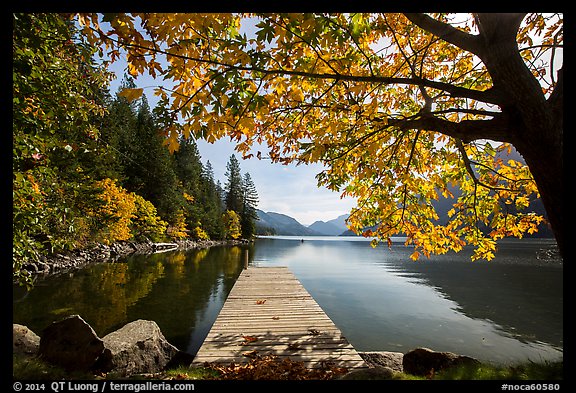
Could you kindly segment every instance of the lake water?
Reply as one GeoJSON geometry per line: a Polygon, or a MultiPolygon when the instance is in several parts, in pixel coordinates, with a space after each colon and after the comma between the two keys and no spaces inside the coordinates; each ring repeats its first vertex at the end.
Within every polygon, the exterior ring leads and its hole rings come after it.
{"type": "Polygon", "coordinates": [[[499,252],[493,262],[470,261],[470,250],[413,262],[408,258],[412,251],[399,243],[389,248],[384,244],[373,249],[364,238],[311,237],[276,237],[257,239],[254,244],[244,247],[217,247],[201,250],[132,256],[117,262],[95,264],[78,271],[41,280],[30,293],[18,287],[13,287],[13,322],[26,325],[38,334],[52,322],[71,314],[80,314],[101,337],[136,319],[155,320],[168,340],[180,349],[195,354],[209,330],[242,268],[244,249],[249,248],[249,263],[254,266],[288,266],[291,270],[358,351],[392,351],[405,352],[421,346],[440,351],[450,351],[498,364],[508,364],[527,361],[557,360],[563,358],[563,267],[560,261],[541,252],[554,246],[551,240],[532,239],[499,242],[499,252]]]}

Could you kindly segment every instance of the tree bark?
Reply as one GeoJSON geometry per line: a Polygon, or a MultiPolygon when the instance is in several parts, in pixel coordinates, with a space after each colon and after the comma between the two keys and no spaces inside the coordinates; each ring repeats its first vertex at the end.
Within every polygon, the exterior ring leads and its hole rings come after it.
{"type": "Polygon", "coordinates": [[[405,14],[411,21],[431,33],[461,48],[477,55],[485,65],[493,81],[492,93],[498,96],[496,100],[501,109],[501,115],[483,123],[490,129],[479,130],[475,123],[470,125],[462,124],[454,125],[452,130],[441,124],[439,126],[464,140],[483,138],[512,143],[525,160],[535,180],[547,214],[547,219],[554,233],[562,258],[565,254],[563,167],[563,73],[560,69],[555,89],[547,100],[541,86],[521,57],[517,41],[518,31],[525,14],[499,13],[497,14],[476,14],[475,18],[479,31],[478,35],[467,34],[423,14],[405,14]]]}
{"type": "Polygon", "coordinates": [[[509,119],[510,141],[524,158],[535,180],[546,211],[548,220],[555,235],[561,255],[565,255],[563,212],[563,122],[562,118],[563,94],[563,79],[560,72],[555,91],[547,100],[540,84],[526,65],[520,54],[516,39],[516,34],[521,21],[520,14],[481,14],[477,17],[484,44],[480,55],[492,78],[494,87],[501,94],[502,100],[501,107],[503,114],[509,119]]]}
{"type": "MultiPolygon", "coordinates": [[[[564,211],[563,206],[564,202],[563,175],[562,148],[553,149],[534,146],[529,139],[528,141],[515,143],[515,147],[524,158],[536,182],[544,206],[546,210],[548,221],[555,236],[558,247],[563,258],[565,254],[564,229],[564,211]]],[[[558,133],[558,130],[543,130],[543,132],[558,133]]]]}

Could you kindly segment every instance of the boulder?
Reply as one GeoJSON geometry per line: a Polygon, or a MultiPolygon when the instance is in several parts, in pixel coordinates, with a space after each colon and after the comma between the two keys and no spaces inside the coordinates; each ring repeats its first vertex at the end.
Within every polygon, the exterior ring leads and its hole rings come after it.
{"type": "Polygon", "coordinates": [[[55,322],[43,330],[39,346],[39,355],[45,360],[49,362],[60,366],[70,371],[86,371],[91,370],[103,353],[104,349],[104,343],[96,334],[90,325],[83,320],[79,315],[72,315],[62,320],[55,322]]]}
{"type": "Polygon", "coordinates": [[[471,357],[459,355],[449,352],[436,352],[426,348],[417,348],[404,354],[402,363],[404,372],[409,374],[421,376],[427,376],[434,372],[438,372],[447,368],[458,365],[467,364],[479,364],[479,361],[471,357]]]}
{"type": "Polygon", "coordinates": [[[344,375],[338,379],[345,380],[389,380],[394,378],[395,373],[396,372],[389,367],[377,366],[373,366],[375,367],[365,368],[353,370],[344,375]]]}
{"type": "Polygon", "coordinates": [[[13,354],[31,355],[35,355],[38,353],[40,342],[40,337],[27,327],[22,325],[17,324],[13,324],[13,354]]]}
{"type": "Polygon", "coordinates": [[[364,352],[358,353],[370,367],[374,367],[378,366],[385,367],[389,368],[396,372],[403,372],[403,358],[404,354],[400,352],[393,352],[384,351],[380,352],[364,352]]]}
{"type": "Polygon", "coordinates": [[[129,323],[118,330],[107,335],[102,339],[106,349],[106,353],[99,367],[103,369],[117,373],[121,376],[125,376],[142,373],[155,373],[163,370],[166,366],[180,351],[166,340],[155,321],[139,320],[129,323]]]}

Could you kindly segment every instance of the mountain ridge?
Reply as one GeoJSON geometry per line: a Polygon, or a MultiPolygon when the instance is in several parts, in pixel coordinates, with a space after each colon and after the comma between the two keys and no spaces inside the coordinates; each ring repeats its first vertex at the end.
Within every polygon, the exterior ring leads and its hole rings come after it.
{"type": "Polygon", "coordinates": [[[334,219],[326,221],[317,221],[307,227],[325,235],[330,236],[339,236],[343,233],[348,230],[345,220],[349,217],[349,214],[344,214],[334,219]]]}
{"type": "Polygon", "coordinates": [[[256,222],[256,233],[262,235],[274,235],[297,236],[318,236],[323,234],[318,232],[303,225],[293,218],[285,214],[273,212],[265,212],[259,209],[257,209],[258,220],[256,222]]]}

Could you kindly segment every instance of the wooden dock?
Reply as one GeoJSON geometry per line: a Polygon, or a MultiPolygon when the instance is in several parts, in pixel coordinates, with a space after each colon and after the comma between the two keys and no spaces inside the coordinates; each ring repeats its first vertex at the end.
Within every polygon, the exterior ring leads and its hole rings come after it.
{"type": "Polygon", "coordinates": [[[249,267],[242,272],[231,291],[221,311],[194,360],[194,365],[201,365],[207,362],[224,364],[237,363],[246,363],[256,356],[277,355],[280,359],[289,358],[294,361],[302,361],[308,367],[324,367],[331,366],[351,368],[365,368],[367,365],[326,314],[287,267],[249,267]]]}

